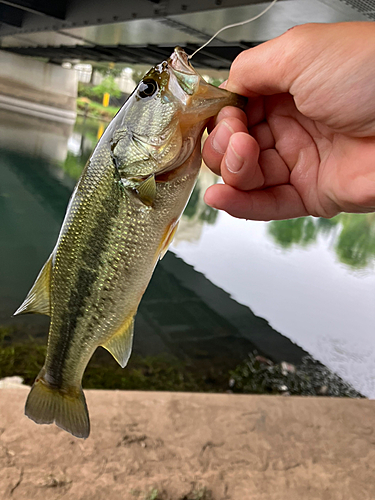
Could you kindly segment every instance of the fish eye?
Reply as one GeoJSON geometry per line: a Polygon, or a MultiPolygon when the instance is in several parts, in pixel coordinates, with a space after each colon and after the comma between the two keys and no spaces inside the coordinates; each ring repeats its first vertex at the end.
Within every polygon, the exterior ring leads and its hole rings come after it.
{"type": "Polygon", "coordinates": [[[154,80],[150,79],[146,79],[140,83],[138,93],[141,98],[145,98],[153,96],[158,89],[158,85],[157,84],[154,80]]]}

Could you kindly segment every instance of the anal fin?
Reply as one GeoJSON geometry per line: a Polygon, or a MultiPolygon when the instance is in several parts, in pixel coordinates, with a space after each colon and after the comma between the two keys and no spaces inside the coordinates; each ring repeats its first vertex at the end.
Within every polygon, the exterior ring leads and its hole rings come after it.
{"type": "Polygon", "coordinates": [[[52,275],[52,255],[51,255],[41,270],[30,291],[21,305],[14,314],[15,315],[31,313],[50,315],[50,283],[52,275]]]}
{"type": "Polygon", "coordinates": [[[124,368],[129,360],[132,348],[134,327],[134,317],[132,316],[126,320],[122,326],[113,334],[109,340],[105,342],[102,346],[109,351],[122,368],[124,368]]]}

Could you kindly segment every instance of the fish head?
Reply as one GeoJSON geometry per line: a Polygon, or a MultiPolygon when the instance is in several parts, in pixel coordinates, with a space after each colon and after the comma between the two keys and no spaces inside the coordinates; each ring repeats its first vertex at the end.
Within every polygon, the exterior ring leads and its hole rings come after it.
{"type": "Polygon", "coordinates": [[[168,68],[170,75],[169,80],[168,91],[177,97],[180,104],[178,115],[180,119],[182,128],[191,131],[197,127],[200,132],[206,123],[208,119],[216,115],[224,106],[231,105],[244,108],[247,99],[224,89],[216,87],[206,82],[203,78],[192,66],[185,51],[177,46],[168,61],[168,68]]]}
{"type": "Polygon", "coordinates": [[[185,162],[194,151],[209,118],[217,114],[223,106],[230,105],[244,107],[245,98],[208,84],[191,65],[185,52],[178,46],[169,59],[153,67],[143,78],[113,121],[106,135],[111,145],[112,156],[123,179],[144,178],[150,175],[158,175],[177,168],[185,162]]]}

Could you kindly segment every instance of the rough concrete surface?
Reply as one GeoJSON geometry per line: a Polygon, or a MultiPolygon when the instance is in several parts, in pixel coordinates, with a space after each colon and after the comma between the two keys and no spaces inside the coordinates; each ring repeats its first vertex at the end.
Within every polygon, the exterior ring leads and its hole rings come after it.
{"type": "Polygon", "coordinates": [[[54,426],[38,426],[22,415],[27,391],[18,389],[0,389],[0,499],[30,499],[119,500],[153,499],[182,500],[199,499],[226,500],[375,500],[375,401],[362,400],[213,394],[100,391],[86,391],[92,426],[91,435],[86,441],[78,440],[54,426]]]}

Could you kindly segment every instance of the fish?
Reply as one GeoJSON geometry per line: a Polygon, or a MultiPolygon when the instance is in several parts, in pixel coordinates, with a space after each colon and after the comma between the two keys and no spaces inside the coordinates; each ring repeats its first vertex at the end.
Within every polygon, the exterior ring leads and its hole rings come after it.
{"type": "Polygon", "coordinates": [[[110,123],[92,153],[72,194],[55,247],[21,306],[14,314],[35,313],[50,315],[50,322],[46,360],[29,393],[24,413],[37,424],[54,424],[79,438],[88,438],[90,431],[90,421],[82,384],[83,373],[96,348],[101,346],[108,350],[122,367],[126,366],[131,352],[135,317],[139,304],[158,261],[164,256],[175,234],[179,220],[195,184],[201,163],[201,137],[208,120],[226,105],[244,106],[244,98],[207,83],[191,65],[183,49],[176,47],[170,58],[151,68],[110,123]]]}

